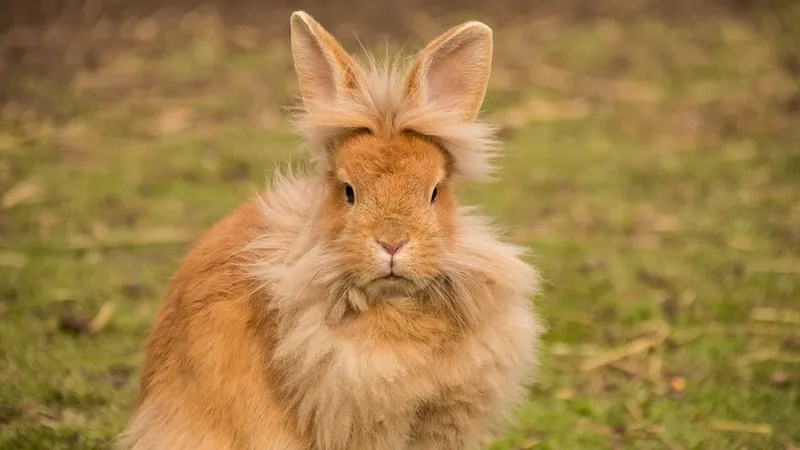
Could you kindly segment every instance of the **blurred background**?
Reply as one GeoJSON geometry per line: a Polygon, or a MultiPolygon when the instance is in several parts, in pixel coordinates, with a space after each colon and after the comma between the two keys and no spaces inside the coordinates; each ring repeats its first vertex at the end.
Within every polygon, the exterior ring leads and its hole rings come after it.
{"type": "Polygon", "coordinates": [[[298,95],[289,49],[289,14],[299,8],[311,13],[352,51],[414,50],[459,21],[481,19],[495,30],[495,65],[482,117],[499,125],[506,144],[498,183],[459,186],[465,203],[479,203],[509,230],[509,239],[530,247],[545,279],[544,294],[535,300],[548,325],[540,377],[509,433],[485,444],[489,449],[799,449],[800,441],[800,1],[513,0],[385,1],[5,0],[0,3],[0,449],[104,449],[125,424],[137,391],[142,349],[170,277],[194,238],[267,182],[276,166],[303,163],[284,113],[298,95]]]}

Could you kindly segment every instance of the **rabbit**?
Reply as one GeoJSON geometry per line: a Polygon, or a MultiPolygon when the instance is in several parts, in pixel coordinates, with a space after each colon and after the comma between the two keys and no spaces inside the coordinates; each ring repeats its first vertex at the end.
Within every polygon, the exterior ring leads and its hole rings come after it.
{"type": "Polygon", "coordinates": [[[138,397],[131,419],[119,438],[119,448],[134,450],[455,450],[480,448],[485,439],[507,427],[535,377],[538,347],[544,325],[531,301],[539,292],[539,271],[523,259],[526,249],[501,241],[498,228],[472,208],[457,205],[453,185],[458,179],[488,180],[493,177],[493,160],[501,148],[494,127],[477,120],[490,76],[493,46],[492,29],[474,20],[451,28],[410,58],[390,58],[380,63],[371,56],[358,62],[306,11],[291,14],[291,48],[302,101],[293,120],[314,163],[310,175],[277,172],[270,188],[247,201],[217,223],[190,250],[173,277],[149,338],[138,397]]]}

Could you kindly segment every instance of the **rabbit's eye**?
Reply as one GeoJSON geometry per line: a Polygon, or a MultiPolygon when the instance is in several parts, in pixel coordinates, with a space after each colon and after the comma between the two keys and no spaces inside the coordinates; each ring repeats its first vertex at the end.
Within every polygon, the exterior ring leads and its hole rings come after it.
{"type": "Polygon", "coordinates": [[[346,199],[349,204],[353,205],[355,201],[355,194],[354,190],[352,186],[348,184],[345,184],[345,193],[346,199]]]}
{"type": "Polygon", "coordinates": [[[438,195],[438,186],[433,189],[431,197],[431,203],[435,202],[436,199],[438,195]]]}

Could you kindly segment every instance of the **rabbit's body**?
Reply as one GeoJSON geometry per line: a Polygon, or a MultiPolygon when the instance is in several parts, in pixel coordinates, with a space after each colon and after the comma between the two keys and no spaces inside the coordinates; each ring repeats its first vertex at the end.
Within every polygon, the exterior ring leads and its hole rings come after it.
{"type": "MultiPolygon", "coordinates": [[[[323,171],[308,178],[280,177],[268,193],[245,204],[215,226],[189,253],[175,276],[150,339],[138,407],[124,438],[126,448],[140,450],[257,450],[419,450],[476,448],[486,433],[503,420],[523,396],[532,371],[540,328],[529,301],[537,282],[536,271],[518,258],[519,248],[500,242],[484,219],[456,206],[448,180],[451,174],[480,168],[486,130],[458,117],[450,123],[451,138],[410,127],[394,131],[365,125],[324,140],[336,143],[335,156],[322,163],[323,171]],[[459,159],[448,154],[447,142],[477,138],[473,155],[459,159]]],[[[309,62],[308,38],[325,51],[339,52],[335,42],[306,14],[293,15],[293,44],[307,110],[315,88],[305,75],[320,68],[307,66],[346,57],[338,54],[309,62]]],[[[419,110],[405,101],[393,111],[396,127],[402,114],[436,127],[437,119],[447,126],[447,116],[411,114],[419,110]]],[[[362,94],[374,96],[395,78],[390,70],[374,77],[370,85],[356,68],[362,94]]],[[[334,73],[345,78],[356,63],[345,58],[334,73]]],[[[483,29],[460,31],[484,38],[483,29]]]]}

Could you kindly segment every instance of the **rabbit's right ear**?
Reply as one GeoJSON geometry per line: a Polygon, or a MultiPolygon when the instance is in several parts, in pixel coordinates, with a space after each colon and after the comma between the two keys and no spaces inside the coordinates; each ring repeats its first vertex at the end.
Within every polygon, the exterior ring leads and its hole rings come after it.
{"type": "Polygon", "coordinates": [[[291,44],[295,70],[297,74],[301,95],[306,106],[310,103],[334,99],[344,94],[347,90],[356,88],[361,72],[356,62],[326,30],[308,14],[302,11],[295,11],[291,17],[291,44]]]}
{"type": "Polygon", "coordinates": [[[406,94],[413,104],[440,104],[453,109],[465,121],[471,121],[475,119],[480,109],[488,84],[491,68],[493,45],[492,30],[485,24],[475,21],[470,21],[454,27],[433,40],[419,53],[406,78],[405,85],[406,94]]]}

